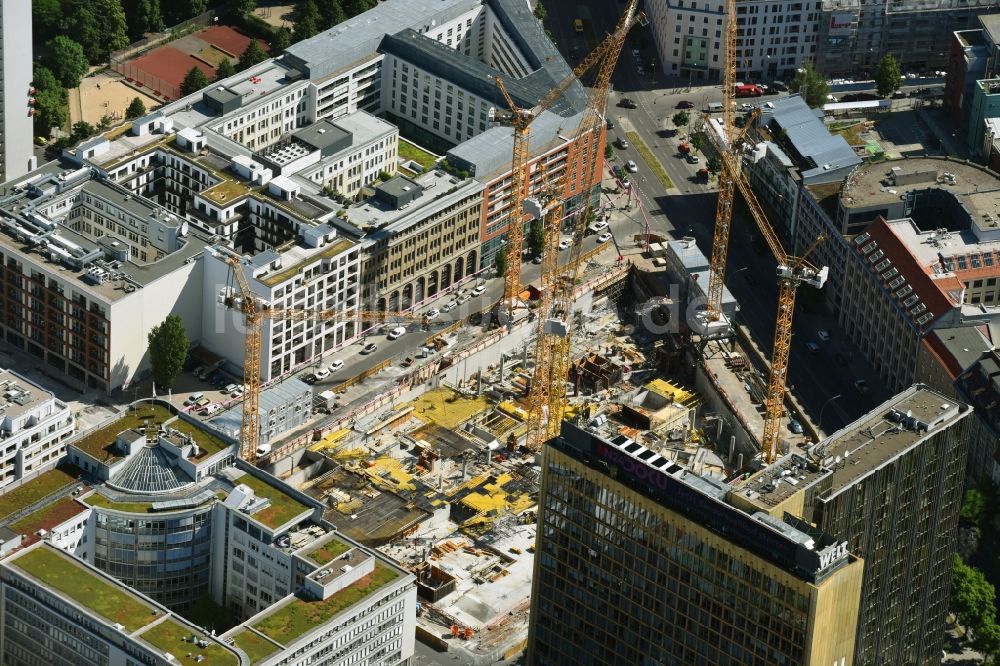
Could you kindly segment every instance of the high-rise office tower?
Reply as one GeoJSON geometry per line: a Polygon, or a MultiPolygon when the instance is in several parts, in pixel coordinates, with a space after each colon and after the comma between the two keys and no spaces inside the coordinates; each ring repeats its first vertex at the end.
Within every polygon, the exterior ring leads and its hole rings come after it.
{"type": "Polygon", "coordinates": [[[805,455],[792,453],[749,479],[734,497],[749,510],[764,510],[774,516],[790,512],[847,542],[850,552],[863,558],[865,569],[853,664],[857,666],[883,666],[939,663],[950,587],[955,530],[961,502],[967,443],[965,435],[970,408],[918,384],[900,393],[811,448],[805,455]],[[795,467],[816,466],[822,471],[807,479],[798,479],[795,467]]]}
{"type": "Polygon", "coordinates": [[[780,520],[759,509],[751,513],[730,502],[735,490],[725,483],[693,474],[622,435],[608,439],[564,422],[561,436],[545,446],[529,640],[529,663],[538,666],[574,663],[579,665],[662,664],[807,664],[846,666],[853,655],[864,564],[843,543],[790,516],[780,520]]]}
{"type": "Polygon", "coordinates": [[[33,127],[33,108],[31,104],[32,62],[32,3],[24,0],[0,0],[0,103],[0,183],[21,176],[34,168],[32,147],[33,127]]]}

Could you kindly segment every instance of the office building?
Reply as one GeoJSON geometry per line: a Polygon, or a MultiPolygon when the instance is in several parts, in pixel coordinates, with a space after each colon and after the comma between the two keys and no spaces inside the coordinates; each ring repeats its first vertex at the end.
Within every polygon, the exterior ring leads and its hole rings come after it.
{"type": "Polygon", "coordinates": [[[34,155],[32,138],[35,134],[33,124],[33,74],[31,53],[33,53],[31,4],[15,0],[3,0],[0,4],[0,66],[2,70],[0,77],[0,98],[3,102],[0,112],[0,183],[22,176],[34,168],[36,160],[34,155]]]}
{"type": "Polygon", "coordinates": [[[871,5],[860,0],[823,0],[816,15],[819,29],[815,57],[815,68],[829,76],[872,76],[881,58],[888,53],[893,54],[904,72],[920,72],[945,69],[950,57],[952,32],[974,28],[977,24],[977,16],[996,12],[996,7],[986,0],[946,0],[929,4],[919,0],[887,1],[871,5]]]}
{"type": "Polygon", "coordinates": [[[529,663],[541,666],[548,664],[783,664],[824,665],[849,663],[854,650],[864,564],[841,541],[793,517],[775,517],[762,510],[747,512],[730,502],[737,491],[722,481],[692,473],[621,434],[609,439],[564,422],[560,436],[547,444],[544,456],[528,650],[529,663]]]}
{"type": "Polygon", "coordinates": [[[864,577],[853,658],[847,662],[862,666],[905,665],[919,663],[939,663],[949,599],[954,539],[962,495],[966,460],[969,407],[921,385],[914,385],[800,454],[792,453],[744,481],[737,496],[743,505],[777,515],[787,511],[846,542],[849,550],[864,559],[864,577]]]}
{"type": "MultiPolygon", "coordinates": [[[[261,416],[259,427],[259,442],[261,446],[267,446],[271,440],[279,437],[284,433],[307,424],[313,413],[313,398],[311,386],[296,378],[290,377],[260,391],[259,412],[261,416]]],[[[243,414],[242,404],[238,402],[233,406],[207,422],[208,427],[218,431],[230,439],[239,441],[243,414]]]]}
{"type": "Polygon", "coordinates": [[[983,79],[995,78],[1000,72],[997,55],[1000,42],[1000,15],[987,14],[978,16],[978,27],[956,31],[951,35],[950,54],[946,77],[944,105],[953,124],[959,128],[964,128],[969,121],[969,109],[976,82],[983,79]]]}
{"type": "Polygon", "coordinates": [[[53,467],[65,453],[67,439],[73,435],[75,428],[75,420],[69,406],[44,389],[11,370],[0,370],[0,440],[3,446],[3,453],[0,459],[0,488],[53,467]]]}
{"type": "Polygon", "coordinates": [[[969,419],[967,466],[966,470],[967,486],[983,478],[990,478],[996,483],[1000,483],[1000,446],[1000,353],[991,349],[980,354],[978,359],[959,375],[956,381],[956,388],[960,398],[969,402],[974,407],[974,417],[969,419]]]}
{"type": "Polygon", "coordinates": [[[322,518],[324,504],[235,459],[236,442],[201,429],[194,421],[159,401],[138,402],[70,445],[67,459],[84,472],[79,486],[65,488],[34,513],[5,528],[17,530],[28,524],[36,531],[21,536],[20,548],[0,563],[0,591],[4,609],[0,648],[4,664],[83,664],[103,655],[106,663],[276,665],[304,663],[396,665],[407,661],[413,652],[416,593],[413,575],[344,537],[322,518]],[[211,631],[193,624],[185,615],[207,604],[233,620],[211,631]]]}

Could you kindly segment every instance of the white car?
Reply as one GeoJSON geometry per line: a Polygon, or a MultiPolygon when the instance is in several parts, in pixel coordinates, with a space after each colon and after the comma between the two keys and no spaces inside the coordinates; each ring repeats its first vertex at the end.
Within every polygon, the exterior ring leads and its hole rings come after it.
{"type": "Polygon", "coordinates": [[[742,103],[739,108],[743,111],[752,111],[754,107],[753,106],[752,104],[746,103],[742,103]]]}
{"type": "Polygon", "coordinates": [[[830,333],[826,330],[820,330],[817,332],[817,336],[821,341],[826,342],[830,340],[830,333]]]}
{"type": "Polygon", "coordinates": [[[320,368],[314,372],[313,376],[313,380],[317,382],[326,379],[330,374],[330,370],[324,368],[320,368]]]}
{"type": "Polygon", "coordinates": [[[599,220],[592,223],[588,228],[591,232],[595,233],[599,233],[605,230],[609,225],[607,221],[603,220],[599,220]]]}
{"type": "Polygon", "coordinates": [[[442,306],[441,311],[447,313],[454,309],[458,305],[454,301],[450,301],[442,306]]]}
{"type": "Polygon", "coordinates": [[[473,296],[479,296],[486,291],[486,284],[479,284],[471,292],[473,296]]]}
{"type": "Polygon", "coordinates": [[[394,327],[388,334],[387,337],[388,340],[395,340],[405,335],[406,331],[405,327],[401,326],[394,327]]]}
{"type": "Polygon", "coordinates": [[[239,386],[231,392],[230,395],[231,398],[240,398],[244,395],[244,390],[242,386],[239,386]]]}
{"type": "Polygon", "coordinates": [[[638,169],[636,163],[632,160],[628,160],[625,165],[626,170],[632,173],[637,173],[638,169]]]}
{"type": "Polygon", "coordinates": [[[374,343],[367,343],[360,352],[363,356],[374,352],[377,350],[377,345],[374,343]]]}
{"type": "Polygon", "coordinates": [[[610,232],[605,232],[600,234],[597,239],[598,243],[605,243],[611,240],[612,236],[610,232]]]}
{"type": "Polygon", "coordinates": [[[428,310],[425,315],[429,321],[435,318],[440,314],[440,310],[436,308],[431,308],[433,309],[428,310]]]}
{"type": "Polygon", "coordinates": [[[236,391],[239,387],[237,384],[231,383],[230,384],[226,386],[223,390],[224,393],[230,394],[236,391]]]}
{"type": "Polygon", "coordinates": [[[572,242],[568,239],[561,239],[558,246],[560,250],[564,250],[569,248],[572,242]]]}
{"type": "Polygon", "coordinates": [[[337,371],[344,367],[344,361],[339,359],[333,361],[328,367],[328,372],[332,373],[337,371]]]}

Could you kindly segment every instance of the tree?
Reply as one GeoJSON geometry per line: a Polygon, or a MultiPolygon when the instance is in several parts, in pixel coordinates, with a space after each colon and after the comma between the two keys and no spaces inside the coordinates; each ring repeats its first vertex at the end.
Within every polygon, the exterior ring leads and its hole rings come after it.
{"type": "Polygon", "coordinates": [[[985,529],[993,519],[997,506],[997,488],[991,479],[985,477],[978,482],[976,486],[968,489],[964,494],[960,512],[960,519],[965,522],[976,524],[985,529]]]}
{"type": "Polygon", "coordinates": [[[239,20],[245,19],[249,15],[253,13],[256,8],[256,0],[227,0],[225,4],[225,11],[233,17],[239,20]]]}
{"type": "Polygon", "coordinates": [[[808,106],[815,108],[826,104],[829,91],[829,86],[823,75],[816,71],[810,63],[805,63],[803,67],[799,68],[796,75],[791,82],[790,89],[793,93],[798,92],[802,94],[808,106]]]}
{"type": "Polygon", "coordinates": [[[236,73],[236,69],[232,62],[227,58],[223,58],[216,67],[216,80],[221,80],[232,76],[236,73]]]}
{"type": "Polygon", "coordinates": [[[238,64],[238,69],[243,70],[253,66],[267,59],[267,54],[265,53],[256,39],[252,39],[240,57],[238,64]]]}
{"type": "MultiPolygon", "coordinates": [[[[99,17],[97,22],[98,28],[97,58],[91,58],[91,62],[101,62],[110,52],[125,48],[129,44],[127,20],[121,0],[90,0],[93,11],[95,17],[99,17]]],[[[153,22],[162,25],[162,19],[153,22]]]]}
{"type": "Polygon", "coordinates": [[[533,219],[530,224],[529,229],[528,239],[530,255],[533,257],[542,256],[544,245],[544,228],[541,220],[533,219]]]}
{"type": "Polygon", "coordinates": [[[36,92],[35,101],[34,127],[36,135],[48,137],[54,127],[63,128],[69,120],[67,100],[65,90],[61,88],[54,90],[40,90],[36,92]]]}
{"type": "Polygon", "coordinates": [[[294,41],[300,41],[313,36],[318,33],[318,25],[320,18],[318,10],[314,0],[306,0],[299,6],[297,18],[295,22],[294,37],[294,41]]]}
{"type": "Polygon", "coordinates": [[[983,654],[986,659],[985,664],[994,664],[1000,654],[1000,628],[995,621],[986,624],[976,629],[973,636],[972,644],[973,648],[983,654]]]}
{"type": "Polygon", "coordinates": [[[205,12],[207,8],[207,0],[170,0],[165,4],[164,13],[164,19],[168,24],[173,25],[205,12]]]}
{"type": "Polygon", "coordinates": [[[81,45],[68,37],[60,35],[47,42],[48,57],[46,61],[50,70],[65,88],[75,88],[79,86],[80,79],[87,71],[89,65],[81,45]]]}
{"type": "Polygon", "coordinates": [[[376,5],[378,0],[347,0],[346,4],[344,7],[346,14],[351,18],[367,11],[376,5]]]}
{"type": "Polygon", "coordinates": [[[142,100],[137,96],[133,98],[126,110],[126,118],[132,119],[141,117],[146,114],[146,109],[142,100]]]}
{"type": "Polygon", "coordinates": [[[952,592],[950,607],[961,619],[962,623],[976,631],[982,627],[995,622],[995,589],[985,578],[981,571],[965,564],[956,554],[953,559],[953,569],[952,592]]]}
{"type": "Polygon", "coordinates": [[[716,175],[722,170],[722,161],[720,157],[716,155],[714,155],[707,159],[706,168],[711,174],[716,175]]]}
{"type": "Polygon", "coordinates": [[[690,121],[690,116],[688,112],[684,111],[679,111],[673,115],[671,120],[675,126],[679,128],[687,126],[690,121]]]}
{"type": "Polygon", "coordinates": [[[35,34],[35,38],[54,36],[62,23],[63,15],[62,5],[60,0],[32,0],[32,27],[35,34]]]}
{"type": "Polygon", "coordinates": [[[547,11],[542,3],[538,2],[533,12],[536,18],[540,21],[544,21],[547,16],[547,11]]]}
{"type": "Polygon", "coordinates": [[[605,159],[610,159],[612,158],[614,154],[614,150],[611,144],[607,143],[605,149],[605,159]]]}
{"type": "Polygon", "coordinates": [[[181,94],[185,96],[196,92],[209,85],[209,80],[203,71],[198,66],[193,66],[187,73],[184,78],[181,85],[181,94]]]}
{"type": "Polygon", "coordinates": [[[91,124],[85,121],[80,121],[73,124],[72,129],[72,137],[74,141],[82,141],[95,135],[98,130],[91,124]]]}
{"type": "Polygon", "coordinates": [[[319,29],[323,30],[348,20],[348,17],[339,0],[320,0],[318,7],[320,15],[319,29]]]}
{"type": "Polygon", "coordinates": [[[496,277],[501,277],[506,274],[508,267],[508,259],[506,247],[501,247],[495,255],[496,277]]]}
{"type": "Polygon", "coordinates": [[[62,86],[51,70],[44,66],[36,64],[33,69],[33,75],[32,84],[37,91],[61,90],[62,86]]]}
{"type": "Polygon", "coordinates": [[[695,151],[701,151],[704,147],[705,143],[705,139],[703,134],[698,133],[691,135],[691,144],[695,151]]]}
{"type": "Polygon", "coordinates": [[[148,335],[148,342],[151,366],[153,377],[156,384],[164,388],[172,386],[172,382],[180,372],[186,359],[189,347],[189,342],[181,318],[176,315],[168,315],[160,325],[154,326],[148,335]]]}
{"type": "Polygon", "coordinates": [[[280,27],[274,31],[274,35],[270,43],[270,52],[273,54],[279,54],[285,51],[293,43],[292,38],[292,32],[286,27],[280,27]]]}
{"type": "Polygon", "coordinates": [[[875,71],[874,78],[876,85],[876,89],[880,97],[887,97],[900,88],[902,79],[899,64],[891,53],[886,53],[880,61],[875,71]]]}

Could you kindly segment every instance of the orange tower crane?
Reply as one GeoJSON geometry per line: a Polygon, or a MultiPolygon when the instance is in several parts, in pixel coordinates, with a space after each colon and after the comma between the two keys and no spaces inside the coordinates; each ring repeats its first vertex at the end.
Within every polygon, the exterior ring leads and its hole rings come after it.
{"type": "MultiPolygon", "coordinates": [[[[568,76],[551,88],[533,108],[527,109],[517,105],[499,77],[495,80],[509,108],[509,112],[498,112],[498,120],[513,127],[512,190],[512,202],[509,216],[507,245],[509,256],[508,268],[506,272],[502,305],[510,315],[521,294],[521,259],[523,247],[525,212],[524,203],[529,195],[530,185],[529,163],[530,159],[529,144],[531,124],[542,112],[551,108],[577,79],[598,62],[608,58],[615,47],[615,36],[611,35],[581,61],[568,76]]],[[[634,16],[634,1],[630,1],[631,12],[634,16]]],[[[622,44],[617,44],[619,52],[622,44]]]]}
{"type": "MultiPolygon", "coordinates": [[[[590,206],[576,215],[570,255],[566,266],[559,267],[559,240],[564,208],[563,203],[573,186],[568,174],[563,174],[557,183],[544,183],[542,195],[549,201],[530,200],[524,203],[539,219],[543,219],[544,247],[541,269],[541,296],[536,325],[535,365],[528,397],[527,447],[537,451],[545,441],[558,434],[566,406],[567,394],[566,388],[571,360],[572,330],[572,309],[585,227],[591,211],[590,206]]],[[[594,52],[600,54],[597,75],[588,95],[588,101],[573,144],[576,150],[583,150],[581,138],[590,134],[587,162],[580,169],[586,182],[593,182],[604,157],[599,152],[599,139],[605,130],[607,101],[611,77],[628,33],[634,24],[645,22],[645,15],[637,11],[637,0],[630,0],[615,29],[594,52]]]]}
{"type": "Polygon", "coordinates": [[[240,441],[240,458],[255,464],[258,455],[260,430],[259,423],[260,375],[262,339],[262,324],[264,319],[290,321],[353,321],[376,322],[418,322],[426,326],[429,320],[423,315],[406,313],[356,310],[315,310],[280,308],[273,308],[253,292],[244,271],[241,257],[236,254],[228,255],[231,275],[235,277],[236,289],[227,290],[225,305],[243,313],[245,328],[243,370],[244,392],[240,441]]]}

